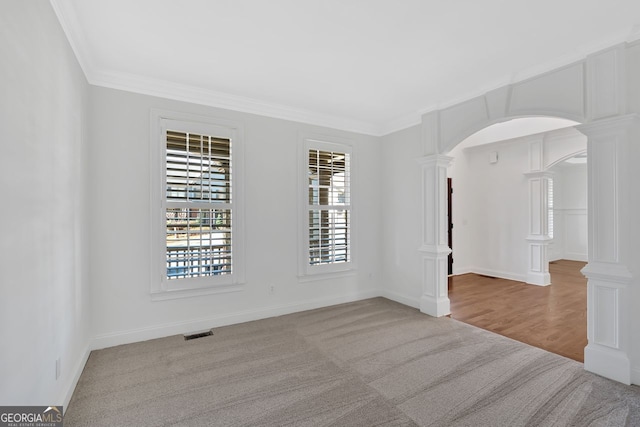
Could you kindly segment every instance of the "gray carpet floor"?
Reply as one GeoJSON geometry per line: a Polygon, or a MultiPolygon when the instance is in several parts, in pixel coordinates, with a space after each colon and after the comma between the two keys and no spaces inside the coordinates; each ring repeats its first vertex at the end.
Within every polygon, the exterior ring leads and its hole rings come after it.
{"type": "Polygon", "coordinates": [[[635,386],[628,387],[583,371],[582,364],[447,318],[431,318],[411,308],[380,298],[367,300],[215,329],[213,336],[187,341],[177,336],[120,346],[92,352],[65,415],[66,426],[392,426],[640,426],[640,389],[635,386]]]}

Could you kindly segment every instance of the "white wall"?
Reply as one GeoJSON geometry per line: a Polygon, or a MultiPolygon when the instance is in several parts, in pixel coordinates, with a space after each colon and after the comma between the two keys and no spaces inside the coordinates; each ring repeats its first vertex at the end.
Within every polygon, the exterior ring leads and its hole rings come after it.
{"type": "Polygon", "coordinates": [[[504,142],[457,149],[450,153],[455,157],[449,172],[453,185],[453,209],[454,232],[453,236],[454,274],[459,274],[471,271],[482,274],[522,281],[526,280],[527,264],[528,205],[528,180],[524,174],[528,165],[528,146],[525,140],[517,139],[504,142]],[[498,163],[490,163],[488,156],[493,152],[498,152],[498,163]]]}
{"type": "Polygon", "coordinates": [[[49,3],[45,1],[4,0],[0,4],[0,80],[1,84],[0,109],[2,152],[0,159],[0,181],[2,185],[2,207],[0,211],[0,353],[0,405],[61,405],[67,403],[85,359],[89,337],[90,313],[85,203],[86,179],[86,135],[84,123],[88,86],[49,3]],[[56,361],[60,357],[62,375],[56,380],[56,361]]]}
{"type": "Polygon", "coordinates": [[[91,87],[90,123],[92,136],[89,164],[92,191],[90,196],[91,216],[92,310],[96,348],[222,325],[378,295],[380,274],[380,249],[382,240],[381,187],[381,148],[379,138],[353,134],[291,122],[103,88],[91,87]],[[232,120],[243,123],[245,137],[246,281],[243,291],[163,301],[151,301],[150,293],[149,212],[150,112],[154,108],[232,120]],[[298,147],[301,142],[301,134],[310,132],[350,139],[354,142],[355,182],[354,207],[357,218],[357,234],[352,237],[357,253],[358,270],[356,276],[300,283],[298,276],[298,241],[297,237],[298,211],[298,147]],[[275,295],[268,294],[270,284],[275,285],[275,295]]]}
{"type": "Polygon", "coordinates": [[[550,260],[565,259],[586,262],[588,257],[587,237],[588,232],[587,215],[587,164],[574,164],[563,162],[550,169],[554,172],[554,240],[549,256],[550,260]]]}
{"type": "Polygon", "coordinates": [[[380,198],[383,215],[383,225],[382,262],[384,266],[382,282],[385,296],[396,301],[415,307],[419,306],[422,279],[421,260],[418,249],[421,244],[421,182],[420,167],[416,161],[421,155],[420,127],[416,126],[382,137],[383,179],[382,194],[380,198]]]}

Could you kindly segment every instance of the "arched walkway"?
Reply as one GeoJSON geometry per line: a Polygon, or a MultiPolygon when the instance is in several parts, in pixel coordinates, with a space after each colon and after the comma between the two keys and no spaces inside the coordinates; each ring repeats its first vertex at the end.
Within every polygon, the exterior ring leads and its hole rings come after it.
{"type": "MultiPolygon", "coordinates": [[[[446,170],[452,158],[445,155],[466,137],[487,126],[514,118],[532,115],[566,118],[583,123],[576,128],[588,138],[589,262],[583,271],[588,279],[588,345],[585,350],[585,369],[627,384],[631,383],[629,287],[633,280],[628,265],[631,245],[627,244],[625,233],[630,223],[624,212],[630,211],[628,201],[631,197],[630,187],[623,182],[624,159],[633,138],[638,138],[638,115],[626,114],[623,73],[604,72],[625,67],[626,44],[593,55],[580,62],[528,80],[507,86],[449,108],[425,114],[422,118],[422,145],[424,156],[418,159],[422,178],[422,244],[419,249],[422,259],[423,281],[420,310],[435,317],[449,314],[449,301],[447,295],[447,256],[450,250],[447,244],[446,215],[446,170]]],[[[545,173],[545,150],[532,147],[530,154],[530,173],[545,173]]],[[[540,265],[541,259],[536,255],[535,236],[543,234],[544,229],[532,229],[531,263],[540,265]]],[[[538,190],[544,187],[544,179],[538,176],[538,190]]],[[[532,223],[545,225],[540,220],[532,223]]]]}
{"type": "MultiPolygon", "coordinates": [[[[586,152],[588,138],[570,126],[559,129],[492,142],[494,135],[506,134],[486,132],[487,138],[473,136],[452,150],[451,155],[454,159],[448,173],[454,182],[453,212],[456,225],[453,238],[455,274],[470,272],[545,286],[550,284],[548,265],[549,254],[552,238],[549,234],[549,203],[553,172],[549,169],[557,162],[581,152],[586,152]],[[541,163],[534,167],[536,160],[541,163]]],[[[518,126],[525,132],[536,128],[525,119],[519,119],[510,133],[515,134],[518,126]]],[[[530,119],[534,125],[539,123],[539,119],[530,119]]],[[[559,126],[567,126],[566,121],[560,121],[559,126]]],[[[551,119],[546,119],[545,124],[550,124],[551,119]]],[[[494,125],[486,129],[490,132],[494,125]]]]}

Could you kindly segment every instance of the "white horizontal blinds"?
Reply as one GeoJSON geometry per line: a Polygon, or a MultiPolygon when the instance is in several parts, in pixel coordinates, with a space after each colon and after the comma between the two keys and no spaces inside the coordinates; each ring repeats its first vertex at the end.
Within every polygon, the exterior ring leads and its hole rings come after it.
{"type": "Polygon", "coordinates": [[[309,149],[308,158],[309,244],[309,264],[313,265],[338,263],[350,261],[350,197],[350,159],[348,153],[315,149],[309,149]]]}
{"type": "Polygon", "coordinates": [[[549,179],[548,182],[548,234],[549,238],[554,238],[554,204],[553,183],[553,179],[549,179]]]}
{"type": "Polygon", "coordinates": [[[176,131],[167,130],[166,138],[166,278],[173,279],[228,274],[232,273],[231,221],[232,217],[231,156],[231,141],[227,139],[176,131]]]}
{"type": "Polygon", "coordinates": [[[166,167],[167,175],[166,196],[167,200],[182,201],[202,201],[231,202],[230,178],[231,174],[231,140],[181,132],[167,131],[167,160],[166,167]]]}

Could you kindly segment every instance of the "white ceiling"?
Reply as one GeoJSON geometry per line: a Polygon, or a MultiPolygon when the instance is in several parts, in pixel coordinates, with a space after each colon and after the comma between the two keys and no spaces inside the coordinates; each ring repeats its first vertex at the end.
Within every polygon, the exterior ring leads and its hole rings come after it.
{"type": "Polygon", "coordinates": [[[589,53],[619,42],[640,38],[640,0],[219,0],[50,0],[91,84],[95,84],[378,135],[418,123],[420,114],[433,109],[445,107],[495,88],[585,57],[589,53]]]}

